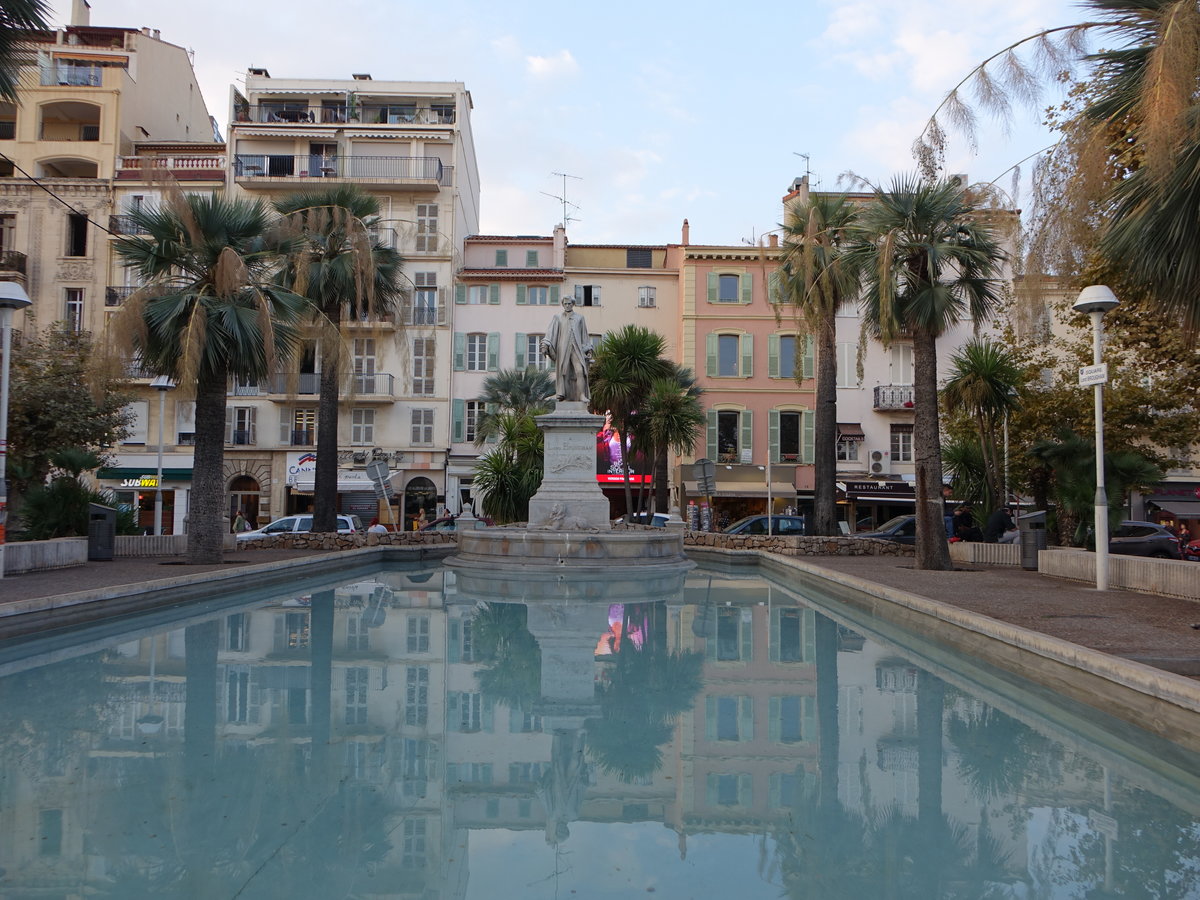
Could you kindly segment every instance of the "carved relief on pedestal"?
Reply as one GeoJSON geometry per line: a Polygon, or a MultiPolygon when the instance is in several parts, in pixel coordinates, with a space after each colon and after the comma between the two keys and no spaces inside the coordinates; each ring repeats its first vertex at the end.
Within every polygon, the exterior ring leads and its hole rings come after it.
{"type": "Polygon", "coordinates": [[[60,261],[56,279],[60,281],[83,281],[90,282],[93,277],[93,264],[89,261],[80,260],[78,261],[60,261]]]}

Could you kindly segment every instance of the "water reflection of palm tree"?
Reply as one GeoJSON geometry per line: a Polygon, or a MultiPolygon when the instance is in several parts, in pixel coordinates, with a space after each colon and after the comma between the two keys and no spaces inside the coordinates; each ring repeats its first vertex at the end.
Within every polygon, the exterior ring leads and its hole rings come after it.
{"type": "Polygon", "coordinates": [[[541,685],[541,650],[536,640],[527,628],[528,610],[524,604],[500,603],[486,603],[481,606],[472,620],[472,633],[476,659],[491,662],[475,674],[481,691],[488,699],[505,704],[511,708],[529,710],[540,697],[541,685]]]}

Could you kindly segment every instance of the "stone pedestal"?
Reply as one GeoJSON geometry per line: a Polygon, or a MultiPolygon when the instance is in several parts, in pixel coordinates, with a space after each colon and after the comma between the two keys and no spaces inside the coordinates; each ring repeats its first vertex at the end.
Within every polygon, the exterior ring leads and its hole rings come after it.
{"type": "Polygon", "coordinates": [[[554,412],[538,417],[537,422],[544,434],[545,456],[543,480],[529,507],[529,527],[569,531],[595,528],[610,530],[609,505],[596,480],[596,433],[603,427],[604,417],[589,413],[584,402],[559,402],[554,412]]]}

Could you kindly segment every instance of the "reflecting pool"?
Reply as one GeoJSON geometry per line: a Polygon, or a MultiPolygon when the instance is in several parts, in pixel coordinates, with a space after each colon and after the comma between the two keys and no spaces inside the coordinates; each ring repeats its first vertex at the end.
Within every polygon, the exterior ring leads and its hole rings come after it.
{"type": "Polygon", "coordinates": [[[396,568],[247,601],[234,597],[108,625],[0,643],[0,898],[152,898],[738,898],[1200,898],[1200,761],[1196,754],[999,676],[971,660],[957,666],[889,633],[872,634],[824,602],[755,576],[699,568],[653,602],[481,602],[444,569],[396,568]]]}

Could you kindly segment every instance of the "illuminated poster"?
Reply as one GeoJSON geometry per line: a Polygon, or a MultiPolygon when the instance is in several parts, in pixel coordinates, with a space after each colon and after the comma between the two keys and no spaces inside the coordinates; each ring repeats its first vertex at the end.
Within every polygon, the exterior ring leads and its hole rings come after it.
{"type": "Polygon", "coordinates": [[[609,608],[608,617],[609,628],[601,637],[595,649],[594,656],[608,656],[619,652],[623,638],[627,638],[636,649],[641,649],[645,639],[647,625],[644,614],[637,620],[628,622],[628,634],[624,633],[625,625],[624,618],[625,608],[623,604],[611,604],[609,608]]]}
{"type": "MultiPolygon", "coordinates": [[[[602,484],[623,484],[622,460],[623,448],[620,434],[613,424],[611,413],[606,412],[604,426],[596,434],[596,463],[597,481],[602,484]]],[[[649,483],[651,479],[648,465],[642,453],[633,450],[629,463],[631,484],[649,483]]]]}

